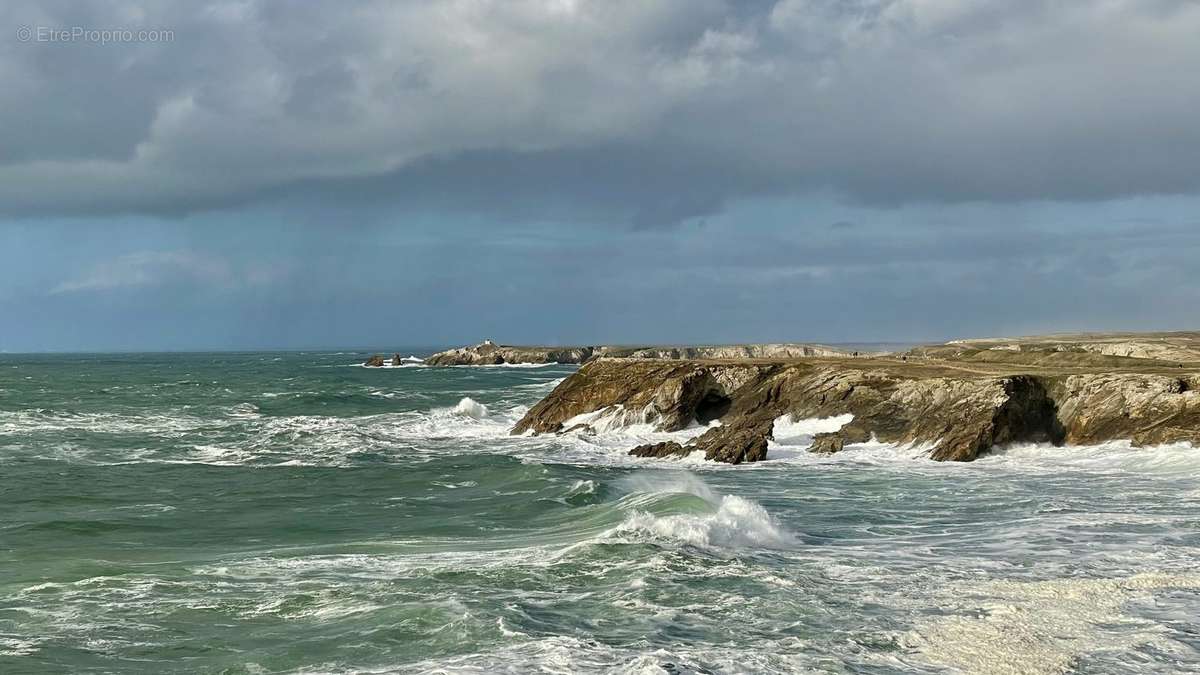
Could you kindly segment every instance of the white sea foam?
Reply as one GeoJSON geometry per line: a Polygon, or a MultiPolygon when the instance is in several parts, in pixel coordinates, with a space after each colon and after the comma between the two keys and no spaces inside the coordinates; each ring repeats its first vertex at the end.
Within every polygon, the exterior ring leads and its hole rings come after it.
{"type": "Polygon", "coordinates": [[[1101,473],[1126,473],[1160,475],[1165,474],[1195,475],[1200,469],[1200,449],[1188,443],[1167,444],[1149,447],[1134,447],[1130,441],[1112,441],[1091,446],[1056,446],[1049,444],[1017,444],[995,449],[976,460],[973,464],[983,468],[998,467],[1021,467],[1036,470],[1056,471],[1069,468],[1101,473]]]}
{"type": "Polygon", "coordinates": [[[576,431],[556,436],[524,437],[518,440],[526,447],[513,449],[521,456],[529,461],[544,461],[548,455],[559,461],[581,465],[650,466],[672,466],[713,463],[703,460],[703,453],[694,453],[684,458],[636,458],[628,455],[628,450],[640,444],[667,441],[685,442],[720,424],[717,420],[707,426],[696,424],[682,430],[670,432],[657,431],[654,425],[645,422],[626,424],[631,418],[623,411],[606,410],[598,413],[589,413],[564,423],[564,428],[568,429],[575,424],[598,424],[600,428],[591,425],[591,431],[576,431]]]}
{"type": "Polygon", "coordinates": [[[772,431],[775,443],[779,445],[792,445],[802,441],[806,446],[811,442],[812,437],[819,433],[826,433],[838,431],[853,420],[853,414],[846,414],[825,418],[795,418],[790,414],[777,418],[774,422],[772,431]]]}
{"type": "Polygon", "coordinates": [[[229,466],[243,464],[252,455],[242,450],[206,445],[197,445],[188,457],[175,460],[165,460],[170,463],[191,463],[229,466]]]}
{"type": "Polygon", "coordinates": [[[997,675],[1048,675],[1068,672],[1079,655],[1099,652],[1127,650],[1147,643],[1168,651],[1176,646],[1163,636],[1162,626],[1125,615],[1120,611],[1127,602],[1172,589],[1200,590],[1200,574],[1149,573],[1114,579],[1060,579],[1034,582],[992,581],[953,588],[951,598],[959,613],[929,621],[916,627],[904,640],[931,662],[967,673],[987,673],[997,675]],[[1115,625],[1122,625],[1121,631],[1108,630],[1115,625]]]}
{"type": "Polygon", "coordinates": [[[893,467],[944,474],[954,472],[996,472],[1042,474],[1060,474],[1066,470],[1093,474],[1114,474],[1167,477],[1195,475],[1200,469],[1200,449],[1184,443],[1142,447],[1135,447],[1128,441],[1112,441],[1100,444],[1057,446],[1047,443],[1025,443],[996,447],[971,462],[934,462],[928,458],[933,445],[927,443],[899,444],[870,441],[864,443],[848,444],[843,451],[830,455],[811,454],[806,451],[807,443],[771,445],[767,462],[761,463],[765,469],[772,464],[830,465],[847,464],[864,464],[893,467]]]}
{"type": "Polygon", "coordinates": [[[622,430],[646,423],[646,410],[637,411],[627,410],[624,405],[618,404],[574,416],[562,422],[562,428],[568,430],[578,426],[585,426],[597,433],[607,433],[622,430]]]}
{"type": "Polygon", "coordinates": [[[514,390],[523,391],[527,390],[539,393],[547,393],[551,391],[565,380],[565,377],[541,382],[534,382],[527,384],[515,385],[511,388],[514,390]]]}
{"type": "Polygon", "coordinates": [[[501,363],[497,364],[461,364],[448,367],[463,368],[511,368],[522,369],[543,368],[555,366],[568,367],[576,367],[576,364],[542,363],[501,363]]]}
{"type": "MultiPolygon", "coordinates": [[[[582,672],[618,675],[661,675],[665,672],[687,675],[717,672],[789,673],[810,671],[816,662],[804,655],[803,643],[793,638],[765,640],[753,650],[736,647],[707,646],[695,647],[680,645],[670,649],[620,648],[589,640],[568,636],[550,636],[521,640],[510,640],[497,650],[424,661],[407,667],[405,671],[427,675],[442,675],[449,673],[469,675],[516,674],[536,672],[554,675],[569,675],[582,672]]],[[[355,668],[356,672],[396,672],[391,670],[365,671],[355,668]]]]}
{"type": "Polygon", "coordinates": [[[171,436],[210,427],[220,427],[226,425],[228,421],[197,416],[183,411],[170,411],[150,414],[86,413],[57,412],[37,409],[14,411],[0,411],[0,433],[15,435],[53,433],[65,431],[113,434],[133,434],[153,431],[165,436],[171,436]]]}
{"type": "MultiPolygon", "coordinates": [[[[478,450],[494,450],[485,443],[507,439],[509,430],[528,408],[517,404],[496,411],[466,396],[452,407],[351,417],[317,415],[265,416],[249,403],[229,408],[225,415],[202,418],[184,412],[138,416],[109,413],[63,414],[34,411],[0,413],[0,434],[9,434],[25,442],[10,444],[0,450],[4,454],[34,455],[51,459],[104,464],[122,464],[139,462],[229,465],[244,464],[340,465],[362,452],[436,455],[447,450],[439,441],[455,439],[479,441],[478,450]],[[173,444],[147,447],[139,438],[128,448],[103,447],[61,436],[80,432],[115,435],[148,436],[173,440],[173,444]],[[184,454],[179,448],[191,448],[184,454]]],[[[454,445],[454,451],[470,450],[474,446],[454,445]]]]}
{"type": "Polygon", "coordinates": [[[568,490],[567,495],[572,496],[584,494],[593,494],[596,490],[596,484],[593,480],[587,479],[589,480],[576,480],[568,490]]]}

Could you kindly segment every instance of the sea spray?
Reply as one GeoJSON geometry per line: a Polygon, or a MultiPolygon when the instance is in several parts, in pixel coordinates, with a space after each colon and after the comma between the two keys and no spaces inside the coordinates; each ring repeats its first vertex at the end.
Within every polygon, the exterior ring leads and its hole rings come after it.
{"type": "Polygon", "coordinates": [[[706,512],[658,515],[643,508],[635,508],[621,524],[606,534],[611,537],[636,537],[644,535],[704,548],[745,549],[763,548],[782,549],[792,547],[796,541],[795,535],[785,529],[756,501],[734,495],[721,495],[696,475],[688,472],[648,472],[631,475],[623,484],[636,495],[656,497],[665,495],[684,494],[700,497],[706,506],[706,512]]]}
{"type": "Polygon", "coordinates": [[[778,526],[762,506],[751,500],[730,495],[721,498],[715,513],[704,515],[680,515],[658,516],[642,511],[633,512],[620,526],[611,531],[610,535],[638,536],[642,534],[699,547],[733,549],[781,549],[793,546],[795,537],[778,526]]]}
{"type": "Polygon", "coordinates": [[[486,406],[469,397],[463,397],[454,408],[453,412],[458,415],[472,418],[477,420],[481,420],[489,417],[489,410],[486,406]]]}

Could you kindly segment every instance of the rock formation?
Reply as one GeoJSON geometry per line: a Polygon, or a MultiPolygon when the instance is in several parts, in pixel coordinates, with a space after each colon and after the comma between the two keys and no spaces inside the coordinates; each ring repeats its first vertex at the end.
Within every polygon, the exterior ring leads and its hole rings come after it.
{"type": "Polygon", "coordinates": [[[808,344],[768,344],[712,346],[607,346],[551,347],[497,345],[488,339],[477,345],[446,350],[433,355],[425,360],[425,364],[438,366],[517,364],[521,363],[540,364],[548,363],[579,364],[600,357],[663,360],[712,359],[782,359],[836,357],[850,356],[850,352],[827,346],[808,344]]]}
{"type": "Polygon", "coordinates": [[[839,357],[851,356],[851,351],[817,344],[749,344],[741,345],[642,347],[596,347],[596,357],[656,359],[781,359],[839,357]]]}
{"type": "Polygon", "coordinates": [[[577,364],[582,363],[592,356],[595,347],[535,347],[498,345],[488,340],[477,345],[447,350],[433,355],[424,360],[427,365],[440,366],[518,364],[577,364]]]}
{"type": "Polygon", "coordinates": [[[1200,375],[1193,373],[1184,376],[1155,374],[1114,373],[1110,374],[1074,375],[1055,379],[1049,390],[1052,398],[1058,402],[1058,418],[1063,427],[1065,440],[1069,443],[1096,443],[1113,439],[1129,439],[1136,445],[1150,445],[1178,442],[1189,442],[1200,445],[1200,375]]]}
{"type": "Polygon", "coordinates": [[[383,367],[385,363],[384,357],[380,355],[373,355],[362,365],[369,367],[383,367]]]}
{"type": "Polygon", "coordinates": [[[587,363],[531,409],[513,429],[513,433],[558,433],[567,425],[587,429],[602,420],[607,424],[650,423],[663,432],[720,419],[721,423],[686,443],[670,441],[635,447],[629,454],[652,457],[679,456],[702,451],[707,459],[737,464],[765,459],[776,419],[786,414],[795,419],[852,415],[852,421],[840,430],[816,435],[810,450],[829,454],[873,437],[883,442],[924,445],[933,460],[969,461],[996,445],[1024,441],[1079,444],[1121,439],[1140,445],[1185,441],[1200,444],[1200,373],[1151,359],[1131,366],[1127,357],[1080,350],[1066,365],[1045,366],[1047,352],[1065,353],[1061,350],[1034,350],[1020,359],[981,360],[970,350],[966,358],[910,353],[915,358],[848,358],[680,360],[598,358],[587,363]]]}
{"type": "Polygon", "coordinates": [[[1029,356],[1036,356],[1041,363],[1068,365],[1077,363],[1104,364],[1111,366],[1145,364],[1153,362],[1163,365],[1200,364],[1200,333],[1186,332],[1169,333],[1128,333],[1056,335],[1015,338],[994,338],[959,340],[940,345],[918,347],[909,353],[929,357],[981,361],[1030,362],[1029,356]]]}

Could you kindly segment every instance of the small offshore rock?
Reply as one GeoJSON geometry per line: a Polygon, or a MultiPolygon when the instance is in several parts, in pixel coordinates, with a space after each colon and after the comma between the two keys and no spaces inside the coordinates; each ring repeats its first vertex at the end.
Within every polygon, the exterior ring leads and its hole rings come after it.
{"type": "Polygon", "coordinates": [[[844,450],[845,440],[840,432],[828,432],[826,433],[819,433],[814,436],[811,444],[807,452],[819,454],[833,454],[844,450]]]}
{"type": "Polygon", "coordinates": [[[674,441],[663,441],[665,442],[652,443],[640,445],[630,450],[628,454],[632,456],[643,457],[655,457],[660,458],[674,456],[682,457],[691,453],[694,448],[682,445],[674,441]]]}
{"type": "Polygon", "coordinates": [[[768,450],[769,432],[754,428],[739,429],[735,431],[728,431],[729,427],[719,427],[697,439],[697,445],[705,449],[705,456],[708,460],[738,465],[744,462],[756,462],[766,459],[768,450]]]}

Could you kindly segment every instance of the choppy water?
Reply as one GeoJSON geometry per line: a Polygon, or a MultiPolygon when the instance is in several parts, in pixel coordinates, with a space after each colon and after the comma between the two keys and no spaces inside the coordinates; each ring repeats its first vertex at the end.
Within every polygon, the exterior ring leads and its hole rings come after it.
{"type": "Polygon", "coordinates": [[[363,353],[0,356],[0,672],[556,672],[1107,673],[1200,671],[1200,451],[1180,446],[1141,452],[1118,445],[1081,449],[1019,447],[968,465],[933,464],[911,449],[865,444],[828,459],[801,452],[818,423],[803,421],[780,428],[771,461],[748,467],[712,466],[697,460],[631,460],[622,451],[654,434],[636,428],[593,437],[511,438],[506,431],[525,409],[572,371],[568,367],[360,369],[363,353]]]}

